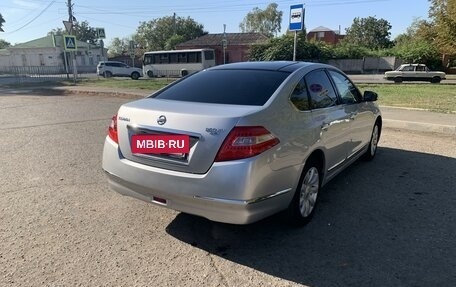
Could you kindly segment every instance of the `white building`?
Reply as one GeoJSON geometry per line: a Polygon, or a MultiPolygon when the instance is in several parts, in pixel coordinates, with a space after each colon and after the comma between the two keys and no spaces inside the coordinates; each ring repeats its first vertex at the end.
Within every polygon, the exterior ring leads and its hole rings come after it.
{"type": "Polygon", "coordinates": [[[90,44],[80,41],[76,41],[77,51],[73,53],[65,52],[63,45],[63,36],[51,34],[45,37],[37,39],[0,50],[0,70],[4,71],[15,67],[51,67],[57,70],[66,71],[66,62],[70,71],[73,61],[73,55],[75,55],[78,72],[95,72],[97,63],[103,60],[107,60],[107,49],[103,49],[99,46],[90,44]],[[67,61],[64,60],[66,55],[67,61]]]}

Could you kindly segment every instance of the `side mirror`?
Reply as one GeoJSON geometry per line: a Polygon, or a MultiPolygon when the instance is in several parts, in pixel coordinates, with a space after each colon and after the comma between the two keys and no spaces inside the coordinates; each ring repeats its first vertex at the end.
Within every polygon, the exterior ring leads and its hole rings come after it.
{"type": "Polygon", "coordinates": [[[378,97],[378,94],[376,92],[370,91],[365,91],[363,95],[363,100],[369,102],[377,101],[378,97]]]}

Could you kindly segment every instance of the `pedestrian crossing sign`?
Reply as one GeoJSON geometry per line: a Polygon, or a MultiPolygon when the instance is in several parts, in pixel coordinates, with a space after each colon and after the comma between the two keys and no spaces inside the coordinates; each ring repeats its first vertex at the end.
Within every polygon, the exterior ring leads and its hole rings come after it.
{"type": "Polygon", "coordinates": [[[77,48],[76,43],[76,37],[71,35],[65,35],[63,36],[64,42],[64,49],[67,51],[76,51],[77,48]]]}

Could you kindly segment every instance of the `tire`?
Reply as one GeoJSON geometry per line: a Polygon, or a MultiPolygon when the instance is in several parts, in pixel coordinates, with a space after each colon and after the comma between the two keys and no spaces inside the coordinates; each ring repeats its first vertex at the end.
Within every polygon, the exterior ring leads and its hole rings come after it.
{"type": "Polygon", "coordinates": [[[395,79],[394,77],[394,82],[397,83],[402,83],[403,81],[402,77],[396,77],[395,79]]]}
{"type": "Polygon", "coordinates": [[[154,75],[152,71],[150,70],[148,71],[146,72],[148,73],[146,73],[149,78],[155,77],[154,76],[154,75]]]}
{"type": "Polygon", "coordinates": [[[377,151],[379,139],[380,139],[380,135],[381,131],[380,126],[378,122],[376,122],[373,128],[371,137],[368,149],[364,155],[364,159],[368,161],[372,160],[375,156],[377,151]]]}
{"type": "Polygon", "coordinates": [[[141,75],[137,72],[133,72],[131,75],[131,78],[134,80],[138,80],[140,76],[141,75]]]}
{"type": "Polygon", "coordinates": [[[434,77],[429,81],[432,83],[440,83],[441,79],[440,77],[434,77]]]}
{"type": "Polygon", "coordinates": [[[103,73],[103,77],[106,78],[111,78],[113,76],[111,72],[110,71],[106,71],[103,73]]]}
{"type": "Polygon", "coordinates": [[[299,183],[294,195],[293,199],[288,208],[288,218],[293,225],[301,226],[307,224],[313,217],[318,200],[318,195],[321,185],[321,169],[319,164],[315,161],[311,159],[305,166],[299,183]]]}
{"type": "Polygon", "coordinates": [[[181,77],[184,77],[188,75],[188,71],[186,70],[181,70],[181,77]]]}

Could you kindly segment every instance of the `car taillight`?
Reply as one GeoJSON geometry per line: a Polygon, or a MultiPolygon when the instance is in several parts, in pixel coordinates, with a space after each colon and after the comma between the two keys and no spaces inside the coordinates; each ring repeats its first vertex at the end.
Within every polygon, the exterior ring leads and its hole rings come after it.
{"type": "Polygon", "coordinates": [[[280,142],[278,138],[277,138],[266,129],[260,126],[255,126],[251,127],[234,127],[228,135],[221,147],[215,159],[216,162],[242,159],[255,156],[271,148],[280,142]]]}
{"type": "Polygon", "coordinates": [[[111,122],[108,129],[108,135],[114,142],[118,143],[118,139],[117,124],[117,115],[114,115],[112,118],[111,122]]]}

